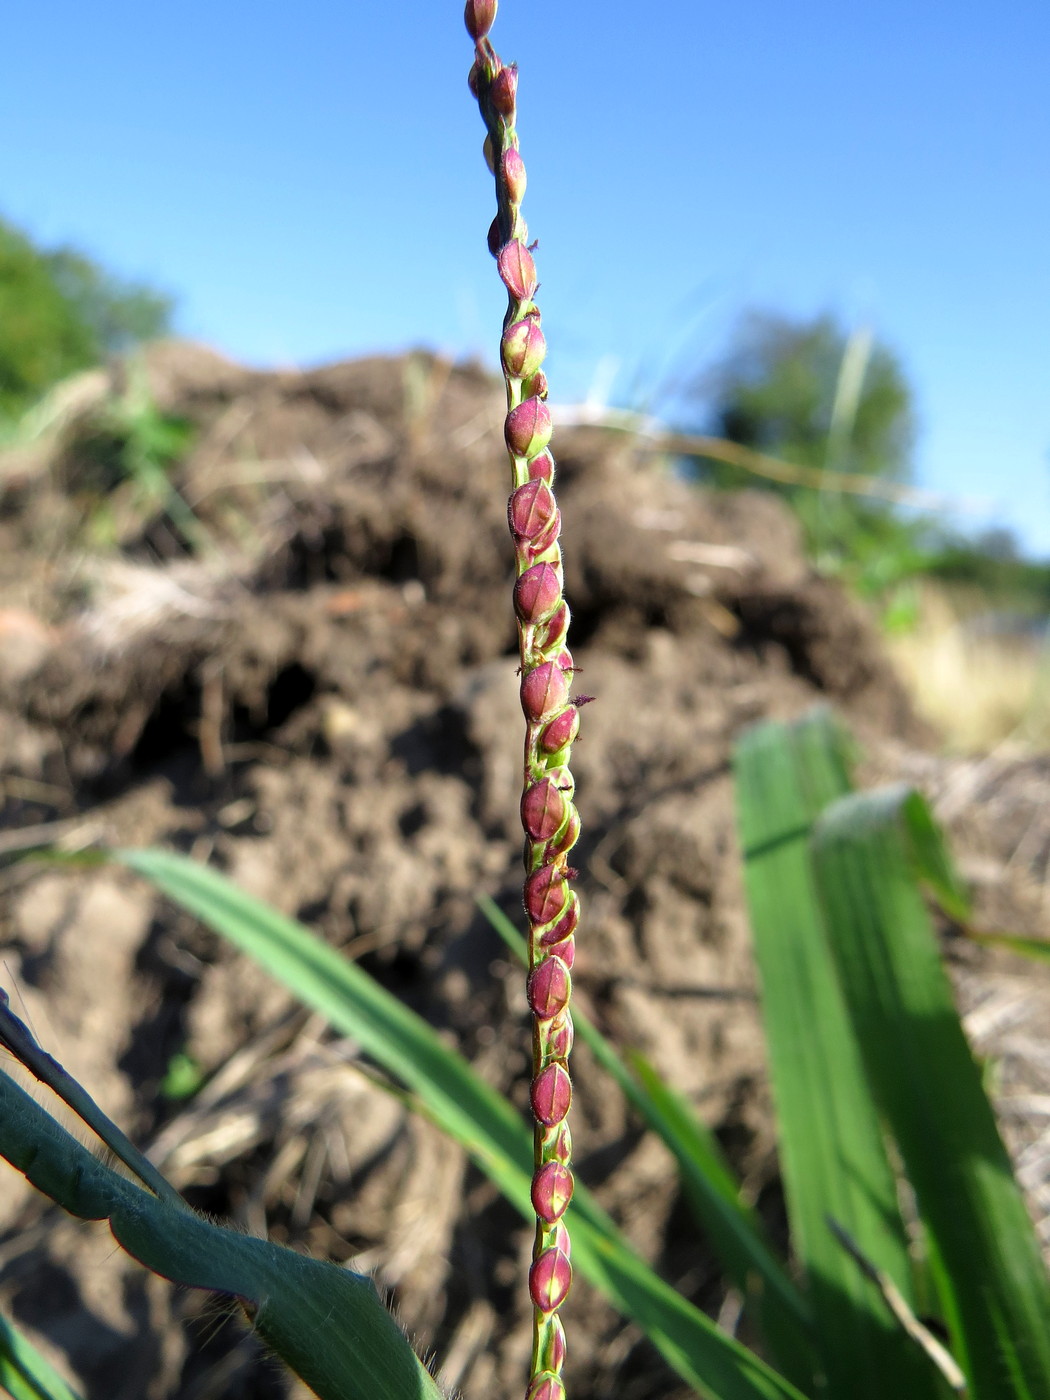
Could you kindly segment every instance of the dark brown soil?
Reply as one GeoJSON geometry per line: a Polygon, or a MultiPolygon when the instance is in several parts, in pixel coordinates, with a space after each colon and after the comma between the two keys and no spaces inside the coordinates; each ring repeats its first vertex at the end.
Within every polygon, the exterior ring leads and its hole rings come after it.
{"type": "MultiPolygon", "coordinates": [[[[104,375],[83,380],[48,433],[0,461],[0,741],[4,755],[1,855],[42,840],[167,845],[215,862],[249,890],[308,922],[431,1021],[499,1088],[522,1104],[529,1056],[521,979],[473,900],[480,891],[517,910],[519,733],[499,388],[480,372],[422,355],[336,365],[304,374],[247,372],[198,347],[172,343],[152,351],[147,372],[156,403],[195,425],[194,447],[172,476],[189,517],[115,472],[99,405],[110,389],[104,375]]],[[[865,619],[835,586],[808,571],[791,518],[766,494],[703,495],[597,430],[572,430],[556,439],[579,686],[594,696],[575,761],[585,833],[577,852],[587,913],[577,966],[578,1001],[620,1045],[639,1045],[698,1106],[775,1225],[779,1211],[770,1113],[732,821],[728,759],[732,737],[757,717],[796,715],[819,700],[836,706],[866,743],[877,771],[951,787],[865,619]]],[[[42,1039],[199,1207],[323,1256],[375,1271],[410,1333],[467,1400],[519,1394],[529,1339],[523,1277],[529,1233],[460,1152],[352,1067],[358,1055],[231,949],[124,873],[58,871],[9,860],[3,869],[5,977],[42,1039]],[[189,1055],[207,1078],[205,1090],[181,1105],[158,1091],[176,1055],[189,1055]]],[[[0,1175],[0,1300],[94,1400],[276,1400],[294,1389],[236,1324],[130,1265],[103,1228],[66,1221],[6,1169],[0,1175]]],[[[679,1203],[670,1162],[579,1049],[574,1133],[580,1173],[655,1267],[699,1305],[718,1312],[726,1291],[679,1203]]],[[[581,1281],[568,1310],[571,1391],[580,1400],[664,1400],[684,1392],[649,1347],[581,1281]]],[[[958,811],[970,852],[989,837],[970,796],[958,811]]],[[[1047,854],[1037,841],[1015,872],[1022,884],[1047,854]]]]}

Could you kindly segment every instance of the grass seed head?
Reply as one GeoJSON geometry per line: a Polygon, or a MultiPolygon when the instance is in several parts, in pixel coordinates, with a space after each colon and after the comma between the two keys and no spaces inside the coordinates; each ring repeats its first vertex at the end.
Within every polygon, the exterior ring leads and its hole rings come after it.
{"type": "Polygon", "coordinates": [[[531,1088],[531,1100],[535,1116],[539,1122],[548,1127],[555,1126],[563,1121],[567,1115],[571,1104],[572,1088],[568,1073],[562,1064],[556,1062],[547,1066],[533,1081],[531,1088]]]}
{"type": "MultiPolygon", "coordinates": [[[[555,1060],[564,1061],[568,1059],[574,1042],[574,1029],[571,1016],[567,1009],[556,1015],[550,1022],[545,1024],[547,1053],[555,1060]]],[[[569,1087],[571,1094],[571,1083],[569,1087]]]]}
{"type": "Polygon", "coordinates": [[[530,1271],[529,1280],[530,1295],[535,1306],[543,1312],[552,1312],[559,1308],[569,1292],[572,1280],[572,1270],[570,1261],[562,1251],[555,1247],[543,1251],[535,1260],[530,1271]]]}
{"type": "Polygon", "coordinates": [[[551,1372],[541,1372],[531,1381],[525,1400],[566,1400],[566,1393],[564,1385],[558,1374],[551,1372]]]}
{"type": "Polygon", "coordinates": [[[497,254],[497,265],[500,276],[511,295],[519,302],[531,302],[538,287],[538,280],[534,261],[531,251],[521,239],[514,239],[499,248],[497,254]]]}
{"type": "Polygon", "coordinates": [[[548,863],[533,872],[525,880],[524,893],[524,905],[533,925],[546,925],[557,919],[567,908],[569,893],[565,870],[548,863]]]}
{"type": "Polygon", "coordinates": [[[546,449],[531,459],[528,464],[528,471],[530,479],[542,479],[549,484],[553,483],[555,472],[555,464],[553,455],[546,449]]]}
{"type": "Polygon", "coordinates": [[[557,517],[557,508],[553,493],[545,480],[532,480],[517,488],[511,495],[508,502],[508,523],[516,541],[533,541],[543,536],[557,517]]]}
{"type": "Polygon", "coordinates": [[[538,1020],[551,1020],[568,1006],[571,993],[571,979],[568,967],[556,956],[549,956],[536,967],[529,977],[527,992],[530,1007],[538,1020]]]}
{"type": "Polygon", "coordinates": [[[563,794],[556,784],[547,777],[527,787],[523,796],[521,806],[522,823],[527,835],[537,842],[547,842],[554,838],[565,823],[568,805],[563,794]]]}
{"type": "Polygon", "coordinates": [[[530,315],[509,325],[504,332],[501,342],[501,359],[506,373],[513,378],[524,379],[535,374],[546,356],[546,344],[538,315],[530,315]]]}
{"type": "Polygon", "coordinates": [[[471,37],[476,41],[484,39],[488,34],[495,19],[497,8],[497,0],[467,0],[464,12],[464,18],[467,30],[471,37]]]}
{"type": "Polygon", "coordinates": [[[540,736],[540,747],[548,754],[556,754],[574,742],[578,735],[580,719],[579,709],[574,705],[569,705],[558,713],[545,727],[540,736]]]}
{"type": "Polygon", "coordinates": [[[514,456],[528,460],[542,452],[550,440],[553,428],[550,412],[545,402],[536,396],[525,400],[508,414],[505,424],[505,438],[509,449],[514,456]]]}
{"type": "MultiPolygon", "coordinates": [[[[517,580],[514,589],[514,605],[519,618],[526,624],[533,625],[544,622],[551,618],[562,601],[562,586],[558,571],[551,563],[545,561],[528,568],[517,580]]],[[[555,669],[563,669],[555,662],[555,669]]]]}
{"type": "Polygon", "coordinates": [[[510,147],[503,154],[500,167],[502,179],[512,204],[519,205],[523,200],[527,184],[527,177],[524,163],[517,149],[510,147]]]}
{"type": "Polygon", "coordinates": [[[568,704],[570,681],[565,672],[554,663],[547,661],[526,673],[521,682],[520,695],[523,712],[530,723],[542,723],[568,704]]]}
{"type": "Polygon", "coordinates": [[[543,948],[551,948],[574,935],[579,921],[579,899],[575,892],[570,890],[564,912],[547,928],[539,930],[538,941],[543,948]]]}
{"type": "Polygon", "coordinates": [[[508,124],[513,124],[516,113],[516,96],[518,81],[518,70],[516,64],[508,64],[500,69],[492,81],[489,94],[492,107],[508,124]]]}

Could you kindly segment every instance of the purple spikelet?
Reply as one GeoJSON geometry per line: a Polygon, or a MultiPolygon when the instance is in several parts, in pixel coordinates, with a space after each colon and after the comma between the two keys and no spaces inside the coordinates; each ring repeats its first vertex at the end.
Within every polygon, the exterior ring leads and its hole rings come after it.
{"type": "Polygon", "coordinates": [[[569,1003],[579,904],[567,858],[580,833],[568,759],[579,728],[579,702],[569,698],[574,664],[565,643],[569,620],[559,540],[561,520],[553,492],[555,465],[549,446],[552,428],[542,364],[547,351],[535,298],[538,285],[533,250],[520,208],[527,182],[516,131],[517,68],[502,65],[487,36],[496,5],[474,0],[467,7],[467,28],[477,43],[469,80],[486,125],[485,157],[496,180],[497,210],[487,241],[509,296],[499,352],[507,388],[505,436],[513,477],[507,516],[515,548],[517,577],[512,598],[519,629],[521,668],[520,697],[526,725],[521,816],[526,838],[524,903],[529,923],[529,1004],[532,1012],[534,1061],[530,1096],[535,1120],[535,1171],[531,1193],[538,1223],[528,1289],[534,1306],[534,1344],[527,1400],[563,1400],[564,1333],[558,1312],[571,1286],[570,1244],[562,1216],[572,1195],[571,1140],[566,1122],[573,1092],[566,1061],[574,1038],[569,1003]]]}

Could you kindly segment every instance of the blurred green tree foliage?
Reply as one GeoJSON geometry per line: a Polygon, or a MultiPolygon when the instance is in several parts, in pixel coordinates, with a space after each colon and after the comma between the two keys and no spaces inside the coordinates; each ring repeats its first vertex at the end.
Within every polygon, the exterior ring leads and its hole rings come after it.
{"type": "Polygon", "coordinates": [[[14,418],[61,378],[169,331],[173,304],[167,296],[143,284],[123,280],[77,250],[67,247],[49,250],[38,247],[24,232],[0,219],[0,416],[14,418]]]}
{"type": "MultiPolygon", "coordinates": [[[[724,358],[692,384],[687,396],[693,405],[702,406],[704,431],[796,465],[820,471],[869,475],[902,482],[910,476],[915,424],[912,391],[896,355],[864,329],[849,334],[830,314],[797,321],[779,314],[756,311],[744,315],[724,358]]],[[[724,487],[760,486],[787,497],[801,521],[809,552],[820,569],[845,576],[860,592],[876,595],[923,568],[927,554],[923,529],[884,502],[828,489],[765,481],[727,463],[704,460],[698,472],[702,478],[724,487]]]]}
{"type": "Polygon", "coordinates": [[[1016,539],[1006,531],[995,529],[973,536],[944,531],[925,572],[949,585],[960,585],[979,592],[998,606],[1008,608],[1018,614],[1045,617],[1050,610],[1050,562],[1026,559],[1019,552],[1016,539]]]}
{"type": "Polygon", "coordinates": [[[797,464],[820,469],[875,475],[901,480],[908,478],[914,434],[913,395],[897,356],[865,330],[848,333],[829,314],[801,321],[770,313],[752,312],[743,317],[726,357],[696,386],[710,405],[709,432],[797,464]]]}
{"type": "MultiPolygon", "coordinates": [[[[688,425],[794,464],[822,471],[869,475],[898,483],[909,480],[915,429],[914,397],[898,357],[864,330],[848,333],[830,314],[798,321],[777,313],[754,311],[744,315],[723,359],[688,386],[685,402],[688,425]]],[[[1050,598],[1050,564],[1023,559],[1010,533],[995,529],[972,537],[937,517],[901,510],[886,500],[770,481],[723,462],[703,459],[698,468],[700,478],[726,488],[765,488],[786,497],[801,523],[808,551],[818,568],[841,576],[862,594],[880,600],[887,626],[906,626],[916,599],[909,582],[923,575],[978,590],[992,603],[1020,612],[1044,615],[1050,598]]]]}

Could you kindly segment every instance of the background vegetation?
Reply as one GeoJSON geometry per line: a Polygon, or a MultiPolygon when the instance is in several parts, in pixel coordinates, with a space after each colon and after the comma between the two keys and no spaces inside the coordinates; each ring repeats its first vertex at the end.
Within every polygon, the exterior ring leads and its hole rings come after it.
{"type": "Polygon", "coordinates": [[[71,247],[43,248],[12,224],[0,218],[0,418],[15,418],[62,378],[169,332],[173,307],[172,298],[157,289],[119,277],[81,251],[71,247]]]}
{"type": "MultiPolygon", "coordinates": [[[[770,308],[745,311],[722,357],[687,380],[674,427],[715,436],[829,478],[825,487],[768,480],[724,461],[690,459],[685,469],[698,480],[721,489],[761,489],[783,498],[800,521],[807,552],[820,571],[839,577],[875,610],[897,661],[924,711],[958,748],[977,749],[1013,738],[1036,746],[1050,741],[1045,653],[1045,620],[1050,607],[1050,562],[1024,558],[1009,530],[965,531],[940,514],[895,499],[913,480],[913,451],[921,419],[901,355],[864,329],[849,331],[832,313],[794,319],[770,308]],[[872,477],[880,493],[868,496],[837,489],[837,476],[872,477]],[[958,705],[959,694],[970,697],[964,714],[958,705]]],[[[11,433],[21,416],[61,379],[172,331],[173,298],[154,287],[125,278],[74,247],[45,248],[8,221],[0,219],[0,432],[11,433]]],[[[120,402],[100,431],[115,439],[119,450],[106,452],[120,478],[132,478],[152,496],[167,493],[166,470],[186,439],[182,425],[160,418],[147,402],[120,402]],[[157,425],[163,435],[159,453],[153,451],[157,425]]]]}
{"type": "Polygon", "coordinates": [[[912,389],[898,354],[863,330],[850,333],[829,314],[798,321],[767,311],[746,312],[724,357],[688,385],[681,427],[726,439],[804,470],[807,479],[796,484],[768,480],[724,461],[690,460],[687,470],[722,489],[756,488],[779,494],[798,516],[808,554],[820,571],[838,576],[876,612],[896,662],[922,709],[955,748],[978,751],[1006,741],[1044,747],[1050,740],[1045,624],[1050,606],[1050,563],[1023,558],[1011,532],[997,527],[967,534],[943,514],[910,506],[905,488],[910,482],[918,416],[912,389]],[[873,479],[872,495],[839,489],[842,476],[873,479]],[[828,483],[813,487],[813,473],[828,483]]]}

